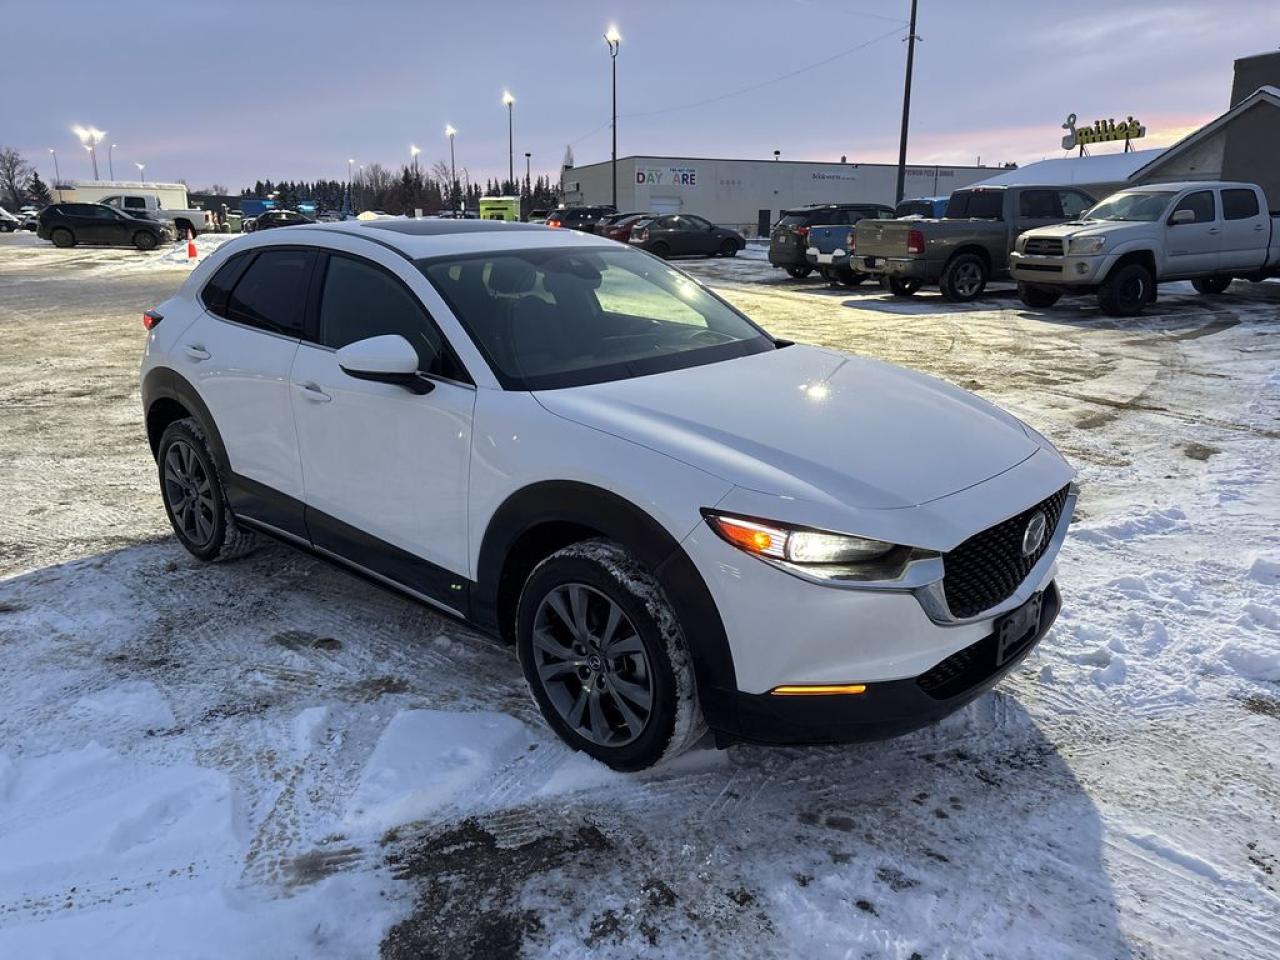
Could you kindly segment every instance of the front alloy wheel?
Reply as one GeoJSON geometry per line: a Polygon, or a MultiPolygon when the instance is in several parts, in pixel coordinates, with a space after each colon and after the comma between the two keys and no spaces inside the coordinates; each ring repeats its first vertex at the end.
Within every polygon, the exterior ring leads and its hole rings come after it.
{"type": "Polygon", "coordinates": [[[566,546],[537,565],[524,585],[516,610],[516,642],[521,665],[533,696],[547,724],[568,744],[619,770],[639,770],[681,753],[704,733],[691,660],[680,624],[659,583],[618,544],[603,540],[590,540],[566,546]]]}

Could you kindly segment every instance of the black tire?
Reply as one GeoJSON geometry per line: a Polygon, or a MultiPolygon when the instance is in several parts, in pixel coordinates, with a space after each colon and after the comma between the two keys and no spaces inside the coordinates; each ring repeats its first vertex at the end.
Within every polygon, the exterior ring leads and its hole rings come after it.
{"type": "Polygon", "coordinates": [[[239,525],[228,507],[222,483],[202,429],[194,418],[186,418],[172,422],[162,434],[157,450],[158,472],[164,506],[179,542],[197,558],[208,561],[233,559],[248,553],[257,544],[255,535],[239,525]],[[186,501],[192,502],[190,511],[183,508],[186,501]]]}
{"type": "Polygon", "coordinates": [[[0,231],[7,233],[14,232],[17,228],[15,225],[7,221],[0,222],[0,231]]]}
{"type": "Polygon", "coordinates": [[[1032,308],[1048,308],[1054,306],[1063,295],[1061,290],[1050,287],[1034,285],[1019,280],[1017,287],[1018,296],[1025,305],[1032,308]]]}
{"type": "Polygon", "coordinates": [[[719,255],[723,257],[735,257],[738,252],[738,246],[736,242],[730,238],[726,238],[719,247],[719,255]]]}
{"type": "Polygon", "coordinates": [[[1214,276],[1192,280],[1192,285],[1197,292],[1204,295],[1217,295],[1225,292],[1232,282],[1232,277],[1214,276]]]}
{"type": "Polygon", "coordinates": [[[654,243],[650,249],[652,254],[664,260],[669,258],[670,254],[670,249],[668,244],[664,241],[659,241],[654,243]]]}
{"type": "Polygon", "coordinates": [[[133,238],[133,245],[140,251],[147,252],[155,249],[157,245],[156,237],[152,233],[145,231],[138,231],[133,238]]]}
{"type": "Polygon", "coordinates": [[[1149,301],[1154,299],[1154,282],[1150,270],[1143,264],[1134,262],[1126,264],[1112,271],[1098,292],[1098,303],[1104,313],[1113,317],[1130,317],[1138,315],[1149,301]]]}
{"type": "Polygon", "coordinates": [[[838,268],[834,273],[836,280],[842,285],[848,287],[857,287],[864,283],[868,278],[866,274],[860,273],[847,268],[838,268]]]}
{"type": "Polygon", "coordinates": [[[690,654],[680,625],[659,583],[624,548],[610,541],[598,539],[573,544],[556,552],[536,566],[524,584],[517,606],[517,653],[534,699],[548,724],[567,744],[618,770],[635,771],[672,758],[694,744],[705,733],[690,654]],[[600,640],[614,607],[620,612],[611,645],[600,640]],[[571,620],[580,609],[585,639],[557,611],[556,596],[571,620]],[[569,611],[565,598],[582,597],[581,606],[569,611]],[[641,719],[644,698],[630,691],[648,693],[648,712],[641,719]],[[627,695],[618,693],[626,683],[627,695]],[[592,739],[593,730],[604,734],[592,739]]]}
{"type": "Polygon", "coordinates": [[[976,254],[963,253],[954,257],[946,264],[939,280],[939,288],[945,299],[951,302],[963,303],[975,300],[984,290],[989,278],[989,273],[985,261],[976,254]]]}
{"type": "Polygon", "coordinates": [[[75,246],[77,241],[74,235],[69,229],[63,228],[55,228],[50,235],[50,239],[56,247],[63,248],[69,248],[75,246]]]}
{"type": "Polygon", "coordinates": [[[831,284],[836,283],[835,278],[829,268],[825,266],[818,267],[818,273],[823,280],[831,284]]]}
{"type": "Polygon", "coordinates": [[[174,224],[177,237],[184,240],[188,238],[188,230],[193,237],[195,233],[194,228],[190,221],[185,219],[178,219],[174,224]]]}
{"type": "Polygon", "coordinates": [[[882,281],[882,286],[896,296],[908,297],[913,295],[921,288],[923,281],[917,278],[912,278],[893,276],[886,276],[882,281]]]}
{"type": "Polygon", "coordinates": [[[809,276],[813,271],[813,267],[806,265],[804,266],[789,266],[785,268],[787,274],[795,279],[803,279],[809,276]]]}

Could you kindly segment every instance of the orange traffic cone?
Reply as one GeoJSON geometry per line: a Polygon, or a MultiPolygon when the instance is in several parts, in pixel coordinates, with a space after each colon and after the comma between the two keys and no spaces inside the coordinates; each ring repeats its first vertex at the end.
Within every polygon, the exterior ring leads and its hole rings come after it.
{"type": "Polygon", "coordinates": [[[195,259],[197,256],[196,246],[194,242],[194,234],[189,227],[188,232],[187,253],[188,259],[195,259]]]}

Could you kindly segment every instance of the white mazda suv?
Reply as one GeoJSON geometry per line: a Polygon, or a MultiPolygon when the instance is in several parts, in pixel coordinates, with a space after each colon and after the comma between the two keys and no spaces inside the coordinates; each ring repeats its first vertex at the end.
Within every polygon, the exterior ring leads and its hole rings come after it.
{"type": "Polygon", "coordinates": [[[513,644],[545,721],[568,743],[619,770],[641,769],[681,751],[710,728],[718,742],[838,742],[889,736],[938,720],[998,682],[1046,635],[1060,607],[1054,567],[1075,503],[1071,468],[1042,436],[992,405],[945,383],[872,360],[775,339],[700,283],[648,254],[581,233],[489,221],[387,220],[302,226],[232,239],[197,267],[177,295],[144,314],[148,337],[141,374],[146,426],[168,515],[180,543],[202,560],[239,556],[263,533],[349,567],[513,644]]]}

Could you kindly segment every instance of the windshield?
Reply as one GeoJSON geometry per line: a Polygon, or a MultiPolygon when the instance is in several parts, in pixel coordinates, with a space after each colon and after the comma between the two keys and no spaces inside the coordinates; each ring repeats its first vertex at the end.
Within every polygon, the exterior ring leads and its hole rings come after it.
{"type": "Polygon", "coordinates": [[[1167,191],[1159,192],[1127,192],[1114,194],[1083,213],[1080,219],[1084,221],[1092,220],[1115,221],[1138,221],[1153,222],[1159,220],[1174,194],[1167,191]]]}
{"type": "Polygon", "coordinates": [[[424,260],[418,264],[457,317],[506,389],[551,389],[634,377],[724,360],[774,349],[774,341],[754,324],[697,283],[652,256],[627,248],[610,250],[592,247],[518,250],[424,260]]]}

